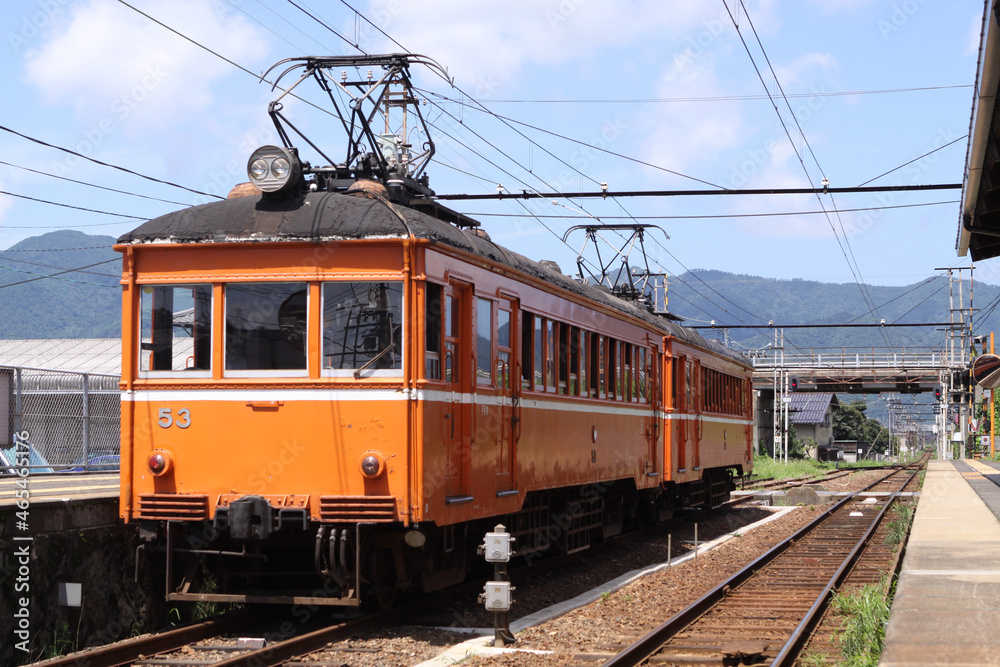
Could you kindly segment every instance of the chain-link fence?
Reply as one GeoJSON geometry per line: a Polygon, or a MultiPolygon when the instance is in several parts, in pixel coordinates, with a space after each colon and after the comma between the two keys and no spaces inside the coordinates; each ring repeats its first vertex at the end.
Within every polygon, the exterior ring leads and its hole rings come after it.
{"type": "Polygon", "coordinates": [[[80,470],[117,470],[120,445],[120,403],[119,376],[111,375],[19,367],[0,366],[0,425],[6,429],[0,448],[0,474],[12,470],[14,444],[26,442],[30,445],[30,467],[33,472],[80,470]],[[15,433],[22,435],[15,440],[15,433]]]}

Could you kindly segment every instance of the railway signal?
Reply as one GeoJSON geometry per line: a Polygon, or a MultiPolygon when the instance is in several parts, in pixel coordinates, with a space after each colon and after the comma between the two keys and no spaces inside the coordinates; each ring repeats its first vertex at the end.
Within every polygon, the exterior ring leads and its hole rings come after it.
{"type": "Polygon", "coordinates": [[[510,629],[510,609],[512,602],[511,594],[515,589],[510,583],[507,573],[507,563],[513,554],[514,537],[507,533],[503,524],[498,524],[492,532],[486,533],[483,544],[478,548],[478,553],[484,556],[486,561],[494,564],[494,580],[486,582],[483,593],[479,597],[479,601],[485,605],[486,609],[494,614],[495,635],[494,646],[499,647],[512,644],[516,641],[510,629]]]}

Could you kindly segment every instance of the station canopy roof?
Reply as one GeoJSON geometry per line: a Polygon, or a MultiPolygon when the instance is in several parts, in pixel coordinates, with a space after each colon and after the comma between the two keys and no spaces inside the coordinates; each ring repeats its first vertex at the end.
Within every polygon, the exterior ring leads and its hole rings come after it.
{"type": "Polygon", "coordinates": [[[992,0],[984,25],[984,32],[980,47],[979,68],[977,75],[977,89],[972,111],[972,124],[962,203],[962,213],[956,245],[959,257],[971,254],[973,261],[988,259],[1000,255],[1000,105],[995,104],[1000,81],[1000,0],[992,0]]]}

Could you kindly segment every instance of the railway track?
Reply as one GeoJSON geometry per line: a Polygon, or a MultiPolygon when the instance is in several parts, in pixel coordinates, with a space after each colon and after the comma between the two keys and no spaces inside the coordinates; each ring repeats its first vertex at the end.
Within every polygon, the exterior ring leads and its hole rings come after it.
{"type": "Polygon", "coordinates": [[[871,576],[871,566],[855,567],[865,555],[868,544],[876,546],[874,538],[888,509],[906,487],[914,483],[922,462],[892,472],[860,492],[855,493],[834,505],[805,527],[663,624],[604,664],[608,667],[631,667],[646,663],[659,665],[722,664],[724,659],[751,665],[792,665],[815,628],[819,625],[833,592],[846,582],[852,570],[871,576]]]}
{"type": "MultiPolygon", "coordinates": [[[[295,661],[325,648],[330,644],[350,638],[357,633],[397,622],[415,609],[410,604],[385,613],[373,614],[304,632],[274,642],[246,641],[235,638],[245,629],[251,628],[259,619],[245,614],[223,617],[160,633],[142,636],[36,663],[31,667],[118,667],[126,664],[141,667],[202,667],[209,664],[218,667],[274,667],[295,661]]],[[[288,635],[286,627],[263,634],[259,629],[248,630],[251,636],[272,635],[288,635]]]]}

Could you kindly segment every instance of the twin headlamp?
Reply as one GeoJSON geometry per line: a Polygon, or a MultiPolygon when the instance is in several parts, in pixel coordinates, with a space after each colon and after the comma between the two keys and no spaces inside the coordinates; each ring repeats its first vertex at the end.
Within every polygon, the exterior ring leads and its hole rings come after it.
{"type": "Polygon", "coordinates": [[[272,194],[289,194],[297,188],[302,172],[302,168],[295,149],[290,149],[269,145],[256,149],[248,161],[247,172],[251,183],[265,193],[272,194]]]}

